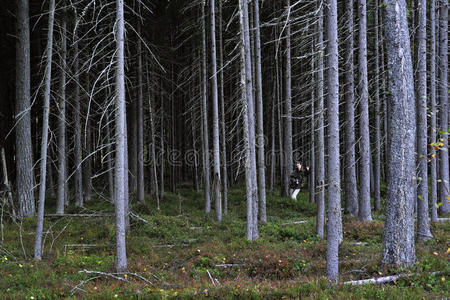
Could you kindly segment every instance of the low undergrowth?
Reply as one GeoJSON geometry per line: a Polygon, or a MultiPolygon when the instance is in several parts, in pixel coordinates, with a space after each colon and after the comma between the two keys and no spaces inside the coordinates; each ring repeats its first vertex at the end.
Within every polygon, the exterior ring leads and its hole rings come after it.
{"type": "MultiPolygon", "coordinates": [[[[138,218],[130,218],[131,227],[127,236],[128,274],[113,275],[115,262],[115,230],[113,218],[45,218],[44,259],[38,263],[32,260],[34,241],[35,219],[29,218],[20,223],[5,221],[0,246],[0,299],[121,298],[170,299],[174,298],[195,299],[211,297],[233,299],[313,298],[336,299],[360,298],[371,299],[401,298],[408,299],[437,297],[449,297],[449,223],[432,224],[434,239],[417,245],[417,264],[409,269],[385,269],[380,266],[383,225],[382,214],[374,213],[375,221],[368,223],[358,222],[353,218],[345,216],[343,220],[344,240],[340,247],[340,282],[404,273],[417,274],[389,284],[379,285],[349,286],[342,284],[331,286],[324,277],[326,265],[326,243],[315,235],[315,205],[308,203],[308,194],[300,194],[299,201],[268,194],[268,223],[259,225],[259,240],[251,242],[245,240],[245,196],[242,189],[231,189],[229,195],[229,211],[220,224],[213,220],[214,211],[209,217],[204,214],[202,193],[189,190],[179,190],[177,194],[166,194],[161,203],[161,210],[157,212],[154,200],[148,197],[144,203],[132,203],[131,210],[138,218]]],[[[73,206],[68,209],[69,213],[113,212],[113,206],[106,199],[97,196],[81,210],[73,206]]],[[[46,210],[51,213],[54,209],[54,202],[50,198],[46,210]]]]}

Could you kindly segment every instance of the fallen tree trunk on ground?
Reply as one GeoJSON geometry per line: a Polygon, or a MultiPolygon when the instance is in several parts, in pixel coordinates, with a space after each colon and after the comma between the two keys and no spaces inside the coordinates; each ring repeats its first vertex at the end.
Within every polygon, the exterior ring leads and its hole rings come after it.
{"type": "Polygon", "coordinates": [[[52,218],[65,217],[112,217],[115,215],[113,214],[45,214],[44,217],[52,218]]]}
{"type": "MultiPolygon", "coordinates": [[[[350,281],[344,282],[344,285],[354,285],[375,284],[380,284],[392,282],[400,279],[410,277],[416,275],[420,275],[420,273],[414,273],[410,274],[402,274],[389,276],[374,278],[366,279],[362,280],[350,281]]],[[[440,272],[435,272],[428,274],[424,274],[427,275],[436,275],[442,273],[440,272]]]]}

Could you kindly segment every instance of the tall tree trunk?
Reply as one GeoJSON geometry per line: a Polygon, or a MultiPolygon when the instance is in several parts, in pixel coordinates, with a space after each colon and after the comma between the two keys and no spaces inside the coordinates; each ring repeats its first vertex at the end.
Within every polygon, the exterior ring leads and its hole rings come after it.
{"type": "Polygon", "coordinates": [[[67,25],[66,18],[66,1],[63,0],[62,5],[62,13],[60,35],[61,33],[60,72],[60,87],[59,116],[58,125],[59,129],[58,134],[58,145],[59,149],[58,156],[58,164],[59,168],[58,173],[57,201],[56,214],[63,214],[66,201],[66,129],[66,73],[67,67],[66,62],[67,56],[66,29],[67,25]]]}
{"type": "Polygon", "coordinates": [[[340,181],[339,138],[339,97],[338,93],[339,87],[338,61],[337,18],[337,0],[328,0],[326,6],[327,23],[326,27],[327,39],[327,92],[328,140],[328,172],[327,176],[328,182],[328,207],[327,214],[328,218],[327,227],[327,238],[326,271],[328,279],[334,283],[337,283],[338,277],[338,249],[341,238],[341,234],[340,230],[341,224],[340,181]]]}
{"type": "Polygon", "coordinates": [[[214,182],[213,186],[214,188],[215,210],[215,217],[216,221],[222,221],[222,209],[221,184],[220,153],[219,121],[218,91],[217,70],[217,64],[215,24],[215,0],[210,0],[210,17],[211,25],[210,23],[211,35],[211,57],[212,87],[212,91],[213,135],[213,149],[214,171],[214,182]]]}
{"type": "Polygon", "coordinates": [[[345,151],[344,149],[345,157],[344,179],[345,191],[345,213],[351,216],[358,216],[358,193],[356,175],[355,141],[355,127],[354,104],[354,58],[353,54],[354,48],[354,40],[353,36],[354,28],[353,5],[353,0],[347,0],[345,2],[346,20],[346,33],[344,59],[344,71],[345,83],[344,87],[345,109],[345,118],[346,122],[345,131],[345,151]]]}
{"type": "Polygon", "coordinates": [[[261,58],[261,42],[260,31],[259,8],[259,0],[253,0],[254,8],[254,25],[256,54],[255,58],[256,72],[256,77],[255,81],[256,85],[256,100],[257,122],[257,149],[258,153],[257,157],[258,175],[258,186],[260,210],[260,219],[263,223],[267,222],[266,207],[266,201],[265,156],[264,146],[263,107],[262,75],[261,58]]]}
{"type": "Polygon", "coordinates": [[[37,220],[35,240],[34,259],[41,260],[42,254],[42,237],[44,217],[45,198],[46,190],[46,174],[48,141],[49,121],[50,102],[51,92],[51,76],[52,64],[53,42],[53,34],[55,7],[55,0],[50,0],[49,10],[46,53],[47,57],[44,78],[45,89],[44,94],[43,117],[42,131],[41,150],[40,180],[39,199],[37,220]]]}
{"type": "Polygon", "coordinates": [[[317,111],[316,115],[318,116],[317,125],[317,153],[318,153],[316,170],[317,176],[316,178],[317,188],[316,196],[317,206],[316,231],[319,237],[323,239],[324,238],[325,206],[325,150],[324,127],[324,74],[323,72],[324,68],[323,25],[323,6],[321,6],[319,11],[318,30],[318,50],[317,93],[317,111]]]}
{"type": "Polygon", "coordinates": [[[75,138],[74,145],[74,157],[75,173],[74,177],[75,189],[75,205],[79,207],[83,206],[83,191],[82,184],[83,186],[82,175],[82,162],[81,158],[82,154],[81,145],[81,120],[80,112],[81,114],[80,95],[80,85],[81,85],[79,73],[79,42],[76,34],[75,33],[74,54],[75,58],[74,65],[74,79],[75,83],[74,98],[74,134],[75,138]]]}
{"type": "Polygon", "coordinates": [[[240,27],[241,35],[241,83],[243,91],[242,97],[244,113],[244,134],[246,157],[246,162],[245,166],[246,178],[247,210],[247,231],[246,236],[249,241],[258,238],[257,220],[254,214],[254,206],[257,202],[258,192],[256,178],[256,162],[255,139],[255,128],[252,79],[250,47],[249,16],[248,18],[248,0],[239,0],[240,27]]]}
{"type": "Polygon", "coordinates": [[[275,145],[275,127],[276,129],[275,120],[275,112],[277,105],[277,84],[276,79],[272,77],[273,83],[272,100],[271,123],[271,143],[270,166],[270,178],[269,189],[271,194],[275,193],[274,192],[275,180],[276,158],[275,154],[276,150],[275,145]]]}
{"type": "Polygon", "coordinates": [[[285,54],[284,87],[285,94],[284,95],[284,150],[283,152],[285,161],[284,164],[284,172],[283,181],[282,196],[289,196],[289,180],[291,169],[293,165],[292,156],[292,107],[291,102],[292,98],[291,89],[291,42],[290,37],[291,33],[290,26],[290,8],[290,0],[285,0],[287,13],[285,31],[285,54]]]}
{"type": "MultiPolygon", "coordinates": [[[[128,157],[128,165],[129,187],[129,193],[135,198],[137,190],[137,129],[137,105],[136,100],[131,100],[129,107],[129,116],[132,116],[127,118],[127,133],[130,132],[130,135],[127,134],[127,141],[128,149],[127,153],[128,157]]],[[[134,94],[132,97],[135,98],[134,94]]]]}
{"type": "Polygon", "coordinates": [[[406,5],[405,0],[394,0],[385,3],[384,26],[387,53],[388,85],[389,94],[387,95],[388,101],[388,139],[389,143],[386,206],[386,218],[383,239],[382,263],[389,265],[395,265],[405,267],[412,265],[415,261],[413,202],[415,201],[415,181],[413,177],[415,166],[415,108],[413,74],[408,27],[406,16],[406,5]]]}
{"type": "Polygon", "coordinates": [[[366,0],[360,0],[358,4],[359,32],[358,40],[359,40],[358,64],[359,82],[359,90],[360,102],[359,106],[360,110],[359,139],[360,167],[359,165],[360,185],[360,202],[358,212],[358,219],[361,221],[371,221],[370,190],[370,143],[369,120],[369,106],[368,83],[367,60],[367,31],[366,8],[366,0]]]}
{"type": "Polygon", "coordinates": [[[136,198],[138,202],[145,202],[145,194],[144,171],[144,134],[143,103],[143,81],[142,48],[140,34],[141,36],[141,23],[139,20],[138,25],[138,43],[137,47],[138,57],[138,87],[137,110],[137,175],[137,191],[136,198]]]}
{"type": "Polygon", "coordinates": [[[34,182],[32,154],[31,121],[30,114],[31,110],[30,101],[30,40],[29,17],[29,0],[17,0],[17,18],[16,31],[17,35],[16,46],[16,90],[15,113],[16,123],[15,127],[16,143],[15,151],[16,161],[16,177],[17,195],[19,206],[19,216],[24,217],[33,216],[35,213],[35,202],[33,188],[34,182]]]}
{"type": "Polygon", "coordinates": [[[426,16],[427,9],[426,4],[426,0],[419,0],[417,8],[418,10],[417,19],[416,40],[417,44],[415,45],[417,62],[416,85],[416,108],[417,128],[416,135],[417,143],[418,185],[417,195],[418,199],[417,214],[417,234],[418,240],[424,240],[432,238],[429,221],[428,190],[428,186],[427,149],[428,145],[427,136],[427,71],[426,62],[427,58],[426,53],[426,16]]]}
{"type": "MultiPolygon", "coordinates": [[[[316,97],[315,88],[315,60],[314,56],[311,60],[311,86],[313,87],[311,90],[311,124],[310,128],[311,132],[310,139],[311,137],[310,156],[310,166],[309,187],[309,199],[310,203],[316,203],[315,195],[316,185],[315,176],[316,172],[315,168],[316,158],[315,153],[316,149],[315,142],[315,101],[316,97]]],[[[315,48],[315,44],[313,40],[312,45],[311,53],[314,53],[315,48]]]]}
{"type": "Polygon", "coordinates": [[[125,219],[125,202],[127,197],[125,187],[126,183],[124,181],[127,171],[125,158],[127,158],[126,135],[126,117],[125,94],[125,80],[124,57],[124,15],[123,0],[116,0],[116,23],[115,34],[117,51],[116,52],[116,94],[115,101],[116,111],[115,115],[116,123],[116,134],[115,132],[116,146],[115,173],[115,198],[116,246],[117,256],[116,267],[117,271],[121,272],[127,270],[127,263],[125,239],[125,232],[126,228],[125,219]]]}
{"type": "Polygon", "coordinates": [[[114,203],[115,196],[114,193],[115,190],[114,185],[114,167],[113,152],[113,148],[112,146],[114,142],[112,137],[111,136],[109,113],[107,113],[106,125],[107,137],[107,141],[108,145],[106,149],[108,158],[107,162],[108,174],[108,181],[109,195],[112,203],[114,203]]]}
{"type": "Polygon", "coordinates": [[[147,74],[148,102],[149,111],[150,127],[150,133],[151,143],[150,147],[151,163],[151,174],[152,172],[151,181],[151,189],[153,195],[156,199],[158,211],[159,209],[159,191],[157,175],[156,145],[157,141],[156,140],[154,116],[154,100],[153,93],[151,93],[151,83],[149,71],[150,66],[147,62],[147,66],[146,70],[147,74]]]}
{"type": "MultiPolygon", "coordinates": [[[[433,146],[436,142],[436,127],[437,129],[436,115],[437,111],[436,106],[436,24],[437,26],[436,17],[436,0],[431,0],[430,3],[430,111],[431,109],[430,118],[429,135],[430,139],[429,143],[433,146]]],[[[436,222],[438,217],[437,212],[437,155],[436,150],[432,147],[430,147],[430,196],[431,216],[431,221],[436,222]]]]}
{"type": "Polygon", "coordinates": [[[381,113],[380,108],[380,101],[379,78],[379,49],[380,45],[379,40],[379,7],[378,0],[376,0],[374,9],[375,11],[375,77],[375,140],[375,147],[373,163],[374,171],[374,210],[379,212],[380,208],[380,182],[381,170],[380,172],[381,165],[380,161],[381,157],[381,130],[380,117],[381,113]]]}
{"type": "Polygon", "coordinates": [[[441,0],[440,5],[440,38],[439,43],[440,49],[439,54],[440,58],[439,71],[440,69],[439,82],[439,92],[440,108],[439,112],[440,126],[439,125],[440,133],[440,140],[443,144],[440,153],[439,178],[440,176],[440,197],[439,201],[443,204],[440,207],[440,212],[443,214],[450,212],[450,202],[448,198],[450,194],[449,175],[449,155],[448,150],[449,128],[448,116],[449,112],[448,103],[448,1],[444,0],[441,0]]]}
{"type": "Polygon", "coordinates": [[[228,181],[227,162],[226,139],[226,129],[225,100],[224,89],[225,83],[224,78],[223,51],[224,53],[223,44],[223,31],[222,27],[223,22],[222,13],[222,1],[224,0],[219,0],[219,68],[220,90],[220,102],[221,118],[220,122],[222,139],[221,138],[222,164],[222,184],[223,188],[222,192],[223,200],[223,213],[227,215],[228,207],[228,181]]]}
{"type": "Polygon", "coordinates": [[[91,89],[90,85],[89,72],[85,73],[86,79],[87,98],[87,102],[84,106],[86,115],[86,119],[84,133],[84,140],[82,169],[83,191],[83,198],[84,202],[89,202],[91,198],[92,184],[92,161],[93,149],[92,145],[91,118],[91,106],[93,102],[91,98],[92,94],[90,90],[91,89]]]}
{"type": "Polygon", "coordinates": [[[202,134],[203,148],[203,155],[204,187],[205,209],[205,213],[209,216],[211,209],[210,184],[210,162],[209,149],[208,120],[207,97],[207,67],[206,38],[206,19],[205,12],[206,0],[203,0],[202,9],[202,76],[202,118],[203,130],[202,134]]]}

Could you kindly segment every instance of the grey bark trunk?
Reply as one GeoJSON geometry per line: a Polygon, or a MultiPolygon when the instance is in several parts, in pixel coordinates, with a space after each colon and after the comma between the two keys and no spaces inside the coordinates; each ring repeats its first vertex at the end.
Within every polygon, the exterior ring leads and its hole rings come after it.
{"type": "MultiPolygon", "coordinates": [[[[224,0],[219,0],[219,68],[220,90],[220,98],[221,122],[220,126],[222,138],[221,140],[222,162],[222,183],[223,191],[222,189],[223,203],[223,213],[227,215],[228,207],[228,181],[227,162],[226,139],[225,102],[224,89],[225,83],[224,79],[223,62],[223,33],[222,26],[223,22],[222,15],[222,1],[224,0]]],[[[195,162],[197,166],[197,162],[195,161],[195,162]]]]}
{"type": "Polygon", "coordinates": [[[51,77],[52,63],[53,41],[53,31],[55,8],[55,0],[50,0],[49,9],[47,39],[46,56],[47,54],[46,67],[44,77],[44,82],[45,86],[44,95],[43,116],[41,148],[40,182],[39,195],[39,199],[37,221],[35,240],[34,257],[35,260],[41,260],[42,256],[42,236],[44,217],[45,198],[46,190],[46,175],[48,142],[49,120],[50,101],[51,91],[51,77]]]}
{"type": "Polygon", "coordinates": [[[290,26],[290,0],[286,0],[286,7],[287,13],[285,31],[285,52],[284,57],[285,59],[284,82],[284,143],[283,156],[284,154],[284,172],[283,181],[282,196],[289,196],[289,179],[292,166],[293,168],[292,147],[292,107],[291,102],[292,98],[291,83],[291,42],[290,37],[291,33],[290,26]]]}
{"type": "MultiPolygon", "coordinates": [[[[90,109],[87,108],[91,105],[89,104],[85,105],[86,119],[84,134],[84,141],[82,169],[83,191],[83,202],[89,202],[91,198],[92,182],[92,141],[91,122],[90,109]]],[[[86,73],[86,86],[88,93],[88,103],[91,102],[91,96],[90,88],[89,75],[90,74],[86,73]]]]}
{"type": "Polygon", "coordinates": [[[115,190],[114,185],[114,167],[113,152],[113,148],[112,146],[114,142],[111,136],[110,123],[109,116],[109,112],[107,115],[107,124],[106,128],[107,132],[107,139],[108,145],[106,149],[107,149],[108,161],[107,159],[108,175],[108,184],[110,200],[113,204],[115,199],[114,192],[115,190]]]}
{"type": "Polygon", "coordinates": [[[338,269],[338,250],[341,237],[341,216],[340,181],[339,138],[339,97],[338,93],[339,87],[338,61],[337,18],[337,0],[328,0],[326,7],[327,23],[326,27],[327,39],[327,88],[328,144],[328,203],[328,207],[327,214],[328,218],[327,227],[327,238],[326,271],[328,279],[333,283],[337,283],[339,274],[338,269]]]}
{"type": "Polygon", "coordinates": [[[381,170],[380,172],[381,165],[380,161],[381,157],[381,126],[380,117],[381,113],[380,108],[380,101],[379,78],[379,49],[380,45],[379,40],[379,7],[378,0],[376,0],[374,9],[375,11],[375,95],[374,99],[375,103],[375,148],[373,160],[374,174],[374,210],[379,212],[380,208],[380,182],[381,170]]]}
{"type": "Polygon", "coordinates": [[[450,202],[448,198],[450,194],[449,175],[449,155],[448,150],[449,128],[448,116],[449,112],[448,103],[448,1],[444,0],[440,0],[440,20],[439,25],[440,35],[439,48],[440,46],[439,55],[439,68],[440,72],[439,79],[439,98],[440,106],[439,115],[440,123],[439,127],[440,133],[440,140],[443,144],[441,148],[446,150],[440,151],[440,155],[439,176],[441,180],[439,186],[440,187],[439,200],[442,204],[440,207],[440,213],[444,214],[450,212],[450,202]]]}
{"type": "Polygon", "coordinates": [[[345,117],[346,121],[345,132],[345,166],[344,170],[345,212],[351,216],[358,216],[358,193],[356,175],[355,141],[355,127],[354,104],[354,58],[353,54],[354,48],[354,40],[353,36],[354,28],[353,24],[354,20],[353,13],[353,0],[347,0],[345,2],[346,20],[346,32],[344,60],[345,83],[344,87],[345,109],[345,117]]]}
{"type": "Polygon", "coordinates": [[[30,101],[30,40],[29,17],[29,0],[20,0],[15,2],[17,3],[17,18],[16,31],[17,35],[16,46],[16,90],[15,113],[16,123],[15,127],[16,143],[16,169],[17,195],[19,206],[19,216],[24,217],[33,216],[35,213],[35,202],[33,188],[34,183],[33,172],[31,128],[31,121],[30,114],[31,110],[30,101]]]}
{"type": "Polygon", "coordinates": [[[321,6],[319,11],[318,30],[318,49],[317,94],[317,111],[316,115],[318,116],[317,125],[317,164],[316,168],[317,176],[316,178],[317,188],[316,196],[317,206],[316,231],[319,237],[323,239],[324,237],[325,211],[325,150],[324,127],[324,72],[323,74],[324,64],[323,29],[323,6],[321,6]]]}
{"type": "Polygon", "coordinates": [[[59,116],[58,125],[59,129],[58,134],[58,177],[57,200],[56,214],[63,214],[66,201],[65,196],[66,198],[66,72],[67,68],[66,64],[67,54],[66,31],[67,24],[66,19],[66,0],[62,1],[62,15],[60,29],[61,38],[60,67],[60,87],[59,116]]]}
{"type": "Polygon", "coordinates": [[[385,3],[384,25],[387,57],[388,88],[390,92],[387,96],[389,117],[388,126],[388,158],[386,208],[386,217],[383,240],[382,263],[389,265],[394,265],[406,267],[415,263],[414,227],[413,204],[415,200],[415,182],[414,178],[415,160],[415,108],[413,74],[408,27],[406,16],[406,5],[405,0],[396,0],[385,3]]]}
{"type": "Polygon", "coordinates": [[[369,106],[368,83],[367,60],[367,31],[366,8],[366,0],[359,0],[358,5],[359,31],[358,41],[359,40],[358,64],[359,84],[358,83],[359,90],[360,102],[359,106],[360,110],[359,139],[359,151],[360,155],[359,166],[359,171],[360,199],[358,213],[358,217],[359,221],[371,221],[370,190],[370,144],[369,121],[369,106]]]}
{"type": "MultiPolygon", "coordinates": [[[[81,112],[80,103],[80,88],[79,63],[79,46],[77,40],[74,45],[74,54],[75,58],[74,65],[74,78],[75,82],[74,99],[74,134],[75,138],[74,145],[74,152],[75,160],[74,158],[75,170],[74,180],[75,186],[75,205],[79,207],[83,206],[82,171],[82,162],[81,157],[82,153],[81,148],[81,129],[80,110],[81,112]]],[[[76,34],[74,39],[77,39],[76,34]]]]}
{"type": "MultiPolygon", "coordinates": [[[[311,125],[310,127],[311,131],[310,164],[309,188],[309,199],[310,203],[315,203],[315,192],[316,188],[315,173],[316,173],[315,166],[315,162],[316,158],[315,153],[316,149],[315,142],[315,103],[316,95],[314,85],[315,87],[315,75],[314,77],[315,69],[315,60],[313,57],[311,60],[311,86],[313,87],[311,91],[311,125]]],[[[311,53],[314,53],[315,46],[313,41],[312,46],[311,53]]]]}
{"type": "Polygon", "coordinates": [[[254,206],[257,202],[258,192],[256,178],[256,164],[255,141],[255,128],[252,79],[250,47],[249,16],[248,18],[248,4],[247,0],[239,0],[239,5],[241,40],[241,83],[243,91],[242,99],[244,112],[244,122],[243,127],[245,144],[246,158],[245,168],[246,178],[247,210],[247,229],[246,236],[249,241],[258,238],[257,219],[254,214],[254,206]]]}
{"type": "MultiPolygon", "coordinates": [[[[138,37],[138,44],[137,48],[138,54],[138,82],[137,115],[137,175],[136,173],[137,189],[136,198],[138,202],[145,202],[145,194],[144,171],[144,134],[143,103],[143,74],[142,51],[141,39],[142,38],[138,37]]],[[[139,20],[138,27],[138,35],[141,36],[141,23],[139,20]]]]}
{"type": "Polygon", "coordinates": [[[206,0],[203,0],[202,11],[202,83],[202,118],[203,130],[202,134],[203,150],[203,155],[204,187],[205,209],[205,213],[209,216],[211,209],[210,184],[210,162],[209,149],[208,120],[207,97],[207,66],[206,39],[205,10],[206,0]]]}
{"type": "Polygon", "coordinates": [[[216,39],[215,28],[215,0],[210,0],[210,17],[211,25],[210,23],[211,35],[211,61],[212,83],[212,95],[213,141],[214,178],[214,182],[213,186],[214,188],[215,210],[215,217],[216,221],[222,221],[222,209],[221,184],[220,151],[219,122],[218,90],[217,69],[216,39]]]}
{"type": "Polygon", "coordinates": [[[260,30],[259,7],[259,0],[253,0],[254,8],[254,22],[255,26],[254,30],[255,36],[255,49],[256,54],[255,59],[256,71],[255,69],[256,76],[255,80],[256,86],[255,90],[256,94],[257,127],[257,150],[258,182],[259,202],[260,206],[259,209],[261,222],[265,223],[267,222],[266,207],[266,201],[265,156],[264,146],[263,107],[262,75],[261,58],[261,43],[260,30]]]}
{"type": "MultiPolygon", "coordinates": [[[[434,145],[436,142],[436,131],[437,125],[436,116],[437,112],[436,105],[436,28],[437,24],[436,19],[436,0],[431,0],[430,3],[430,112],[430,124],[429,128],[430,144],[434,145]]],[[[437,155],[436,150],[432,147],[430,147],[430,193],[431,219],[434,223],[438,220],[437,208],[437,155]]]]}
{"type": "Polygon", "coordinates": [[[115,101],[116,111],[115,115],[116,123],[115,133],[116,145],[115,174],[115,211],[116,233],[116,248],[117,254],[116,267],[117,271],[121,272],[127,270],[127,263],[125,239],[125,232],[126,228],[125,219],[126,210],[125,212],[126,192],[125,185],[128,183],[124,182],[127,170],[125,161],[127,157],[126,153],[127,149],[126,144],[126,118],[125,95],[125,80],[124,57],[124,15],[123,0],[116,0],[116,22],[115,26],[116,36],[115,34],[117,51],[116,52],[116,94],[115,101]]]}
{"type": "Polygon", "coordinates": [[[151,170],[152,174],[151,179],[151,184],[153,196],[156,198],[157,209],[159,210],[159,189],[157,175],[156,147],[156,140],[154,116],[154,104],[153,106],[154,100],[153,93],[151,93],[151,90],[149,70],[150,66],[147,62],[147,69],[146,67],[147,76],[148,98],[149,115],[150,121],[150,127],[151,143],[150,147],[151,155],[151,170]]]}
{"type": "Polygon", "coordinates": [[[416,111],[417,129],[416,133],[417,147],[417,157],[416,161],[418,166],[418,172],[417,177],[418,181],[417,194],[417,236],[418,240],[425,240],[433,237],[430,230],[428,196],[428,186],[427,149],[428,145],[427,134],[427,83],[426,28],[426,16],[427,9],[426,4],[426,0],[419,0],[417,4],[418,13],[417,11],[416,46],[417,70],[416,77],[416,111]]]}

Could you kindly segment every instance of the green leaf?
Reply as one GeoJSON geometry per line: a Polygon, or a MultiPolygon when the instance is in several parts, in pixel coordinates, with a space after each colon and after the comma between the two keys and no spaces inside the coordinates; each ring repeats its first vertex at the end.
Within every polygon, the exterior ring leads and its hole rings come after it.
{"type": "Polygon", "coordinates": [[[423,200],[423,197],[420,195],[417,196],[419,200],[423,200]]]}

